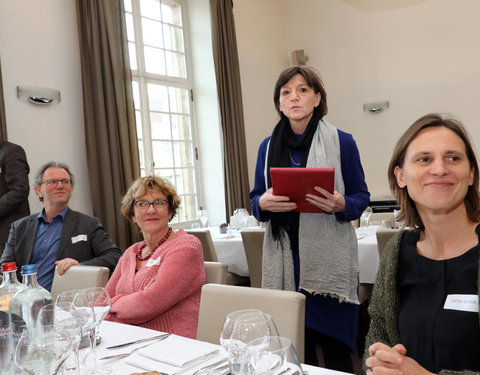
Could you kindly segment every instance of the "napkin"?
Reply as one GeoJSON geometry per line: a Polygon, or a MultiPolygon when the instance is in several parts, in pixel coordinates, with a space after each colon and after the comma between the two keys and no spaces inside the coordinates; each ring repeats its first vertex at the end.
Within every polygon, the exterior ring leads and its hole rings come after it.
{"type": "Polygon", "coordinates": [[[219,347],[213,344],[198,341],[175,335],[171,335],[169,338],[155,343],[138,351],[138,354],[156,361],[180,368],[187,367],[218,353],[219,347]]]}

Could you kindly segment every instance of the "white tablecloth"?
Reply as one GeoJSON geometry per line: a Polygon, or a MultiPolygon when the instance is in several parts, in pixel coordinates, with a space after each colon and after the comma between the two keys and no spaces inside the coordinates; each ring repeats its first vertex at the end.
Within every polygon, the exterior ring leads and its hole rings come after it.
{"type": "Polygon", "coordinates": [[[361,227],[356,229],[358,245],[358,253],[360,273],[359,277],[360,283],[374,284],[379,264],[379,256],[376,235],[377,226],[370,226],[368,227],[361,227]]]}
{"type": "Polygon", "coordinates": [[[228,271],[241,276],[249,277],[249,271],[245,253],[240,231],[236,230],[225,234],[220,234],[218,227],[210,227],[209,229],[211,233],[212,239],[219,262],[223,263],[228,265],[228,271]]]}
{"type": "MultiPolygon", "coordinates": [[[[219,261],[228,265],[229,271],[242,276],[249,276],[249,271],[241,236],[240,231],[236,231],[225,234],[220,234],[218,228],[212,227],[208,229],[210,230],[217,255],[219,261]]],[[[368,227],[361,227],[356,230],[358,242],[358,253],[360,273],[359,278],[361,283],[374,283],[379,263],[378,247],[376,237],[376,231],[377,227],[372,226],[368,227]]]]}
{"type": "MultiPolygon", "coordinates": [[[[103,339],[97,349],[97,359],[107,355],[123,353],[129,352],[137,347],[146,345],[142,344],[132,345],[117,349],[106,349],[107,346],[123,343],[139,339],[158,335],[160,332],[139,327],[105,321],[100,325],[100,334],[103,339]]],[[[144,372],[148,370],[133,366],[127,363],[127,358],[112,360],[104,360],[98,361],[99,366],[104,366],[110,369],[112,375],[127,375],[136,372],[144,372]]],[[[345,373],[340,372],[307,365],[302,366],[307,370],[309,375],[345,375],[345,373]]],[[[218,346],[220,353],[216,356],[182,373],[182,375],[192,375],[194,371],[209,364],[217,361],[226,355],[224,349],[218,346]]]]}

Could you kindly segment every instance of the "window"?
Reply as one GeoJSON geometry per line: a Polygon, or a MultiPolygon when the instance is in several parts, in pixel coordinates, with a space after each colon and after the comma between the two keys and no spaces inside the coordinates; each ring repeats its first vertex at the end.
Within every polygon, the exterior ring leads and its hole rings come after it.
{"type": "Polygon", "coordinates": [[[185,46],[185,24],[183,20],[185,7],[184,1],[160,0],[124,0],[131,72],[136,115],[137,131],[142,175],[152,174],[166,178],[173,183],[182,201],[181,206],[174,221],[188,221],[196,218],[198,199],[198,184],[195,166],[196,154],[194,139],[191,96],[193,85],[189,75],[187,50],[185,46]]]}

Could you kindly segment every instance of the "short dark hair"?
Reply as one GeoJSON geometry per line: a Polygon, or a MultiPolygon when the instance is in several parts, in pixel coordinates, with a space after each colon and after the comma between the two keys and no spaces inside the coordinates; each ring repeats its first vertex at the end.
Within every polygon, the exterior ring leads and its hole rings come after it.
{"type": "Polygon", "coordinates": [[[181,201],[173,185],[167,179],[156,176],[146,176],[138,179],[132,183],[124,197],[122,198],[121,207],[121,211],[125,217],[131,220],[134,215],[134,203],[136,199],[146,194],[150,191],[158,191],[166,196],[169,208],[169,212],[172,215],[170,220],[175,216],[181,201]]]}
{"type": "Polygon", "coordinates": [[[400,138],[394,150],[388,169],[388,178],[391,191],[396,196],[401,208],[399,220],[404,220],[406,226],[413,227],[424,228],[422,221],[420,217],[414,201],[410,197],[406,188],[401,188],[398,184],[394,171],[397,166],[403,168],[405,157],[408,147],[411,143],[419,134],[424,129],[435,127],[444,127],[452,131],[461,138],[464,143],[466,151],[466,155],[474,172],[473,184],[469,187],[466,195],[464,199],[468,217],[471,222],[477,222],[480,217],[479,182],[479,173],[477,160],[471,142],[470,138],[463,124],[458,120],[447,114],[432,113],[424,116],[415,121],[405,132],[400,138]]]}
{"type": "MultiPolygon", "coordinates": [[[[41,185],[43,182],[43,176],[46,170],[53,167],[54,168],[61,168],[65,170],[69,175],[71,181],[71,185],[73,188],[74,184],[74,176],[70,170],[69,166],[64,163],[56,161],[51,161],[44,164],[39,168],[34,176],[34,181],[33,185],[34,189],[37,185],[41,185]]],[[[39,200],[43,203],[43,198],[39,196],[38,195],[39,200]]]]}
{"type": "Polygon", "coordinates": [[[275,108],[281,117],[284,116],[280,109],[280,91],[282,87],[289,82],[291,78],[298,74],[302,75],[309,87],[313,89],[315,93],[320,93],[321,99],[318,108],[320,111],[322,116],[326,115],[328,111],[327,102],[327,94],[322,80],[319,73],[312,67],[295,66],[287,69],[280,73],[275,85],[273,98],[274,100],[275,108]]]}

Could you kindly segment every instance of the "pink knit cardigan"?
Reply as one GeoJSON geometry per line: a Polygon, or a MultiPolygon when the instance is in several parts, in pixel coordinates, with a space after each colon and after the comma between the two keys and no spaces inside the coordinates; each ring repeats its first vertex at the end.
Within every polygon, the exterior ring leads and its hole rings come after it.
{"type": "Polygon", "coordinates": [[[145,265],[135,273],[136,261],[135,251],[140,247],[141,242],[134,244],[126,250],[120,259],[106,287],[112,302],[112,307],[105,319],[107,320],[139,326],[192,338],[196,338],[201,288],[205,281],[205,272],[203,254],[201,243],[196,237],[179,230],[172,239],[166,242],[155,251],[149,264],[155,261],[154,265],[145,265]]]}

